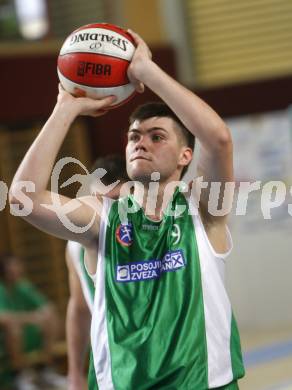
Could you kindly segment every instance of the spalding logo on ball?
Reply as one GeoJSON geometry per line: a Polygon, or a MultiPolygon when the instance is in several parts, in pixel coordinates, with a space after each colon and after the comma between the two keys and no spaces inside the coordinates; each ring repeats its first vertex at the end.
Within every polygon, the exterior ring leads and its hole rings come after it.
{"type": "Polygon", "coordinates": [[[114,25],[101,23],[83,26],[71,33],[65,41],[59,53],[57,70],[60,81],[65,90],[72,94],[76,93],[76,88],[81,89],[86,92],[86,96],[90,97],[95,99],[110,95],[114,95],[118,98],[111,107],[113,108],[125,103],[135,95],[135,90],[127,76],[127,69],[134,53],[135,49],[134,41],[130,34],[121,28],[114,25]]]}

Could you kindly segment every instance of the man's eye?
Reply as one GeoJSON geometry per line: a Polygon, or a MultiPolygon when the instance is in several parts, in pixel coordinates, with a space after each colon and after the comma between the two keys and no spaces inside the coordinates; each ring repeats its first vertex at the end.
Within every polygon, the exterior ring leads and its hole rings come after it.
{"type": "Polygon", "coordinates": [[[152,140],[156,142],[158,142],[162,140],[163,139],[162,136],[158,135],[159,134],[155,134],[152,136],[152,140]]]}
{"type": "Polygon", "coordinates": [[[137,134],[130,134],[128,138],[130,141],[135,141],[139,140],[139,135],[137,134]]]}

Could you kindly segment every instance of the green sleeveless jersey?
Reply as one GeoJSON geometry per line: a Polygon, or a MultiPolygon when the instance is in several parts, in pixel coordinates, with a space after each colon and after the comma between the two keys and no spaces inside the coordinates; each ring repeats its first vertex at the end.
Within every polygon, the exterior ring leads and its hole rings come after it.
{"type": "Polygon", "coordinates": [[[224,255],[217,255],[209,243],[199,216],[190,215],[186,197],[177,190],[167,212],[160,222],[151,221],[138,206],[132,196],[113,202],[105,198],[100,232],[97,271],[95,277],[96,286],[91,333],[91,340],[95,370],[95,385],[91,385],[91,389],[118,390],[162,389],[199,390],[221,387],[243,376],[244,372],[241,354],[239,336],[225,288],[223,279],[224,255]],[[138,210],[120,218],[127,208],[134,208],[138,210]],[[186,208],[182,213],[176,211],[186,208]]]}

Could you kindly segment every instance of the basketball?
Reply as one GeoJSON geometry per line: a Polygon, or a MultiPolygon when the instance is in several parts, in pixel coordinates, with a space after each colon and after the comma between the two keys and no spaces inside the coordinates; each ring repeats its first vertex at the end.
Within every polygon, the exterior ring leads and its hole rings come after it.
{"type": "Polygon", "coordinates": [[[135,94],[135,90],[127,76],[127,70],[135,50],[134,40],[129,33],[120,27],[110,24],[100,23],[84,25],[72,32],[66,39],[60,51],[58,58],[57,70],[59,79],[64,89],[75,96],[77,88],[84,91],[87,97],[95,99],[110,95],[114,95],[118,98],[111,107],[112,108],[122,105],[131,99],[135,94]]]}

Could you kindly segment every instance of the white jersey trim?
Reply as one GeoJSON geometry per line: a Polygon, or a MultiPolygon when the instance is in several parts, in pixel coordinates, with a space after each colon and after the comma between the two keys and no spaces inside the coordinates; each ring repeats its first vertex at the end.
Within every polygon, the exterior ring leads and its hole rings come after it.
{"type": "Polygon", "coordinates": [[[106,312],[105,291],[105,265],[104,263],[106,231],[108,219],[108,213],[111,206],[112,202],[109,198],[103,198],[103,207],[100,224],[99,238],[98,257],[96,272],[94,276],[95,284],[95,290],[94,307],[92,316],[91,331],[91,341],[96,379],[100,390],[113,390],[114,386],[112,380],[111,361],[108,336],[106,312]]]}
{"type": "Polygon", "coordinates": [[[224,282],[225,262],[223,261],[230,253],[232,249],[232,241],[230,232],[227,230],[230,247],[226,253],[222,254],[216,253],[210,242],[199,214],[192,217],[195,230],[200,262],[201,276],[204,306],[205,326],[207,348],[208,370],[208,380],[209,388],[214,388],[222,386],[229,383],[233,380],[233,376],[230,346],[232,311],[230,302],[226,291],[224,282]]]}
{"type": "Polygon", "coordinates": [[[229,256],[232,251],[233,247],[233,242],[231,234],[229,229],[227,225],[225,225],[226,233],[227,234],[228,248],[226,252],[222,253],[220,253],[216,252],[208,237],[207,233],[203,225],[200,215],[198,215],[199,222],[202,226],[202,228],[203,234],[213,256],[217,258],[220,258],[224,260],[229,256]]]}
{"type": "Polygon", "coordinates": [[[80,263],[80,253],[82,249],[82,245],[76,242],[72,241],[68,241],[67,248],[70,258],[80,280],[82,291],[86,302],[88,306],[91,313],[92,313],[93,309],[93,298],[87,283],[86,275],[85,275],[80,263]]]}

